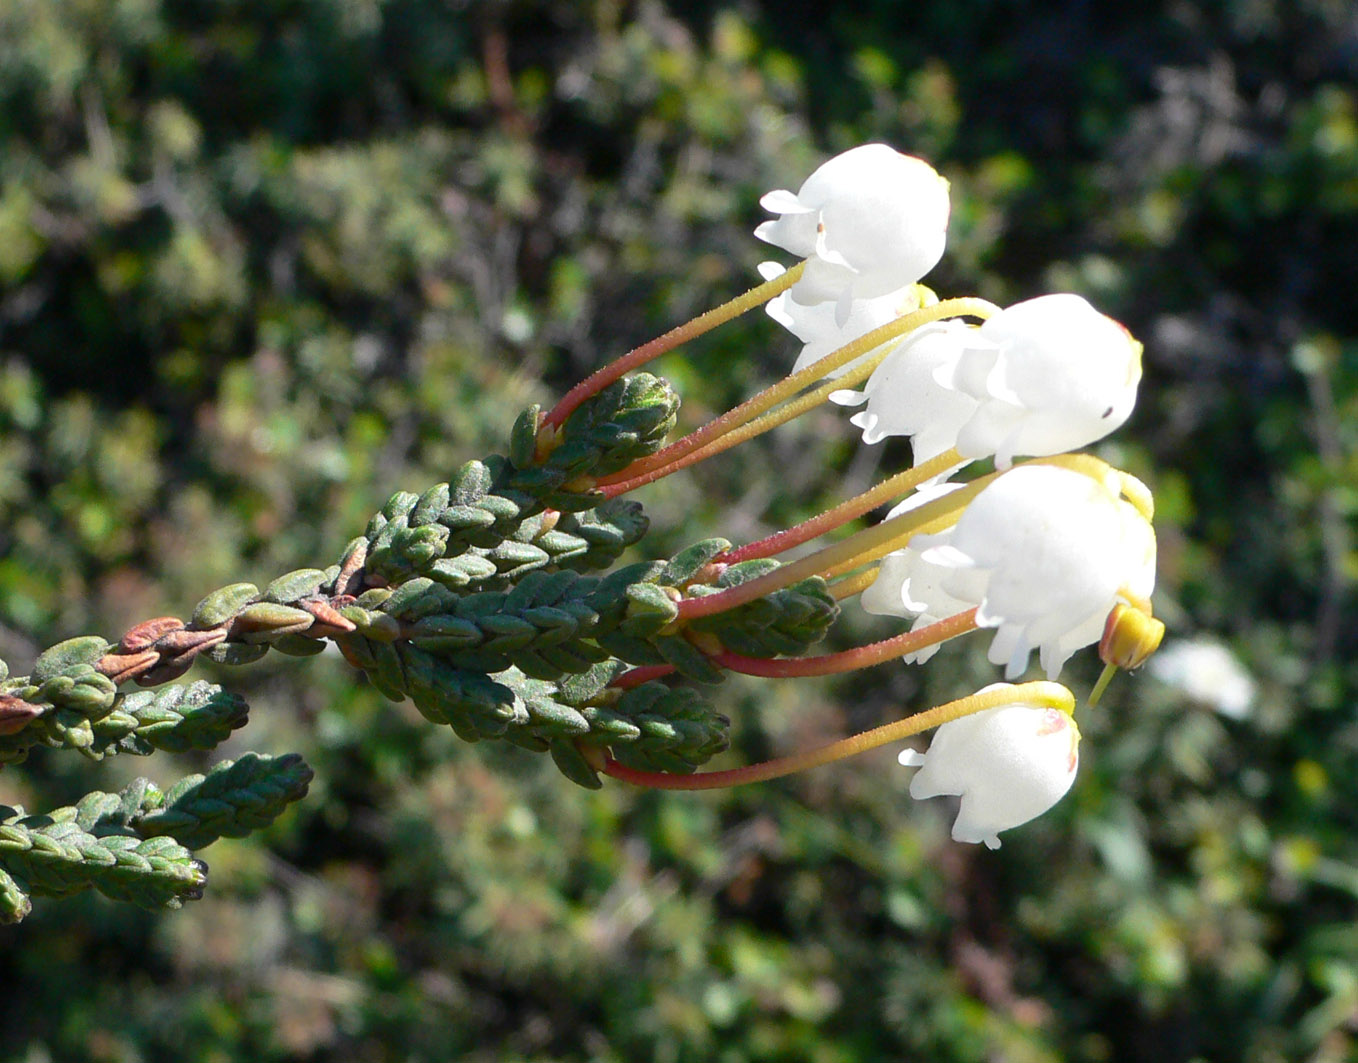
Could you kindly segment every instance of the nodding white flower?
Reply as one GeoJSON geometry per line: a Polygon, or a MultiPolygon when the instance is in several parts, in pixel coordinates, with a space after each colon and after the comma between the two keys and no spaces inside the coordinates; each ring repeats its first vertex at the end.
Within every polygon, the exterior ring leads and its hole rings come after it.
{"type": "MultiPolygon", "coordinates": [[[[977,603],[953,597],[942,588],[942,578],[953,570],[925,562],[917,550],[905,549],[888,554],[882,561],[875,580],[859,597],[860,605],[867,612],[878,615],[890,615],[915,618],[910,630],[915,631],[973,607],[977,603]]],[[[940,644],[934,644],[900,657],[903,662],[909,664],[924,664],[940,649],[940,644]]]]}
{"type": "Polygon", "coordinates": [[[801,304],[835,302],[837,323],[846,323],[853,300],[877,298],[921,279],[943,256],[950,206],[947,182],[928,163],[881,144],[866,144],[835,156],[815,170],[796,193],[781,189],[767,193],[760,201],[763,208],[780,217],[757,227],[755,236],[809,260],[804,274],[790,290],[792,299],[801,304]]]}
{"type": "Polygon", "coordinates": [[[989,650],[989,660],[1006,666],[1006,678],[1014,678],[1026,668],[1031,651],[1036,647],[1047,676],[1054,679],[1073,651],[1100,640],[1107,615],[1120,599],[1149,597],[1155,581],[1155,537],[1148,521],[1110,486],[1077,472],[1054,466],[1028,465],[1006,472],[980,492],[966,507],[954,528],[940,536],[917,536],[912,544],[924,562],[946,570],[938,584],[945,593],[978,606],[977,625],[997,629],[989,650]]]}
{"type": "MultiPolygon", "coordinates": [[[[1071,788],[1078,766],[1079,729],[1070,715],[1059,710],[1016,703],[986,710],[940,725],[926,754],[907,749],[899,755],[899,763],[920,768],[911,781],[910,795],[917,800],[946,795],[961,796],[960,808],[950,834],[956,842],[983,843],[992,850],[1000,847],[999,833],[1027,822],[1051,808],[1071,788]]],[[[1006,684],[994,684],[981,692],[999,689],[1006,684]]]]}
{"type": "MultiPolygon", "coordinates": [[[[983,591],[983,577],[976,579],[972,588],[959,588],[954,569],[926,561],[917,549],[908,547],[888,554],[882,559],[875,580],[859,597],[861,608],[872,614],[915,618],[912,631],[975,607],[983,591]],[[943,578],[953,576],[952,585],[961,595],[951,594],[943,588],[943,578]]],[[[964,485],[947,483],[923,488],[889,512],[888,519],[941,497],[964,485]]],[[[937,652],[939,645],[934,644],[902,657],[903,662],[923,664],[937,652]]],[[[935,538],[944,542],[952,534],[950,529],[935,538]]]]}
{"type": "Polygon", "coordinates": [[[1097,311],[1080,296],[1056,293],[1006,308],[975,329],[954,322],[920,329],[879,365],[860,393],[844,393],[867,407],[852,419],[864,431],[863,442],[874,443],[888,436],[911,435],[917,463],[955,446],[967,460],[993,455],[999,468],[1008,468],[1016,456],[1047,456],[1086,446],[1118,428],[1131,414],[1141,373],[1141,347],[1121,325],[1097,311]]]}
{"type": "MultiPolygon", "coordinates": [[[[827,303],[804,305],[793,300],[790,292],[785,292],[769,301],[765,308],[767,315],[794,334],[804,344],[791,372],[801,370],[869,332],[920,307],[919,291],[913,283],[875,298],[855,300],[850,307],[848,316],[842,323],[835,320],[835,304],[827,303]]],[[[780,265],[767,261],[760,264],[759,271],[766,280],[779,276],[786,270],[780,265]]],[[[855,364],[873,353],[868,353],[826,375],[831,378],[841,376],[855,364]]]]}
{"type": "Polygon", "coordinates": [[[1107,435],[1126,421],[1134,405],[1141,372],[1141,345],[1118,323],[1095,310],[1085,299],[1071,294],[1052,294],[1010,306],[983,323],[960,358],[938,372],[938,383],[973,396],[979,406],[959,432],[956,446],[965,457],[995,456],[998,467],[1007,468],[1016,455],[1043,456],[1081,448],[1107,435]]]}
{"type": "Polygon", "coordinates": [[[948,369],[964,353],[969,336],[976,331],[958,322],[943,322],[923,326],[908,334],[903,343],[883,360],[860,391],[840,391],[831,397],[844,405],[856,405],[866,401],[866,408],[853,416],[850,422],[863,430],[863,442],[872,445],[890,436],[911,435],[914,461],[917,465],[957,445],[958,434],[976,412],[979,402],[969,394],[939,383],[935,374],[948,369]]]}

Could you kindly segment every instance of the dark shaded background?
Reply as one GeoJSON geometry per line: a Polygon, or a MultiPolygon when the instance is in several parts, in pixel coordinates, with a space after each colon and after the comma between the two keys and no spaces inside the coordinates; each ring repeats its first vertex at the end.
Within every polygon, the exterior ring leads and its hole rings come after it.
{"type": "MultiPolygon", "coordinates": [[[[991,852],[948,843],[946,810],[912,803],[890,752],[725,795],[586,793],[518,749],[469,748],[377,695],[336,660],[273,660],[223,678],[254,705],[251,724],[228,750],[302,751],[318,770],[310,799],[261,839],[213,845],[208,899],[157,917],[89,898],[46,903],[0,942],[0,1058],[17,1061],[262,1060],[973,1061],[1342,1061],[1358,1054],[1358,799],[1353,528],[1358,499],[1358,14],[1341,0],[1237,0],[1148,3],[569,3],[412,0],[0,0],[0,650],[19,673],[47,643],[186,608],[212,587],[330,561],[394,489],[421,490],[502,441],[519,407],[557,394],[591,367],[753,283],[760,193],[797,183],[830,152],[876,138],[932,159],[954,184],[951,250],[930,280],[939,291],[1007,301],[1054,289],[1082,291],[1146,341],[1146,380],[1133,422],[1100,450],[1156,487],[1162,557],[1157,606],[1175,639],[1224,639],[1258,683],[1252,711],[1229,717],[1148,674],[1120,678],[1097,713],[1085,713],[1082,777],[1062,805],[991,852]]],[[[741,540],[808,514],[909,458],[900,446],[862,452],[842,418],[828,410],[646,493],[655,557],[711,533],[741,540]]],[[[737,722],[733,763],[805,746],[974,689],[994,677],[975,644],[943,651],[924,670],[893,666],[831,682],[728,682],[719,699],[737,722]]],[[[693,425],[786,370],[795,346],[759,314],[664,360],[693,425]]],[[[93,765],[43,750],[4,777],[3,801],[44,809],[143,773],[165,781],[203,766],[189,757],[93,765]]],[[[890,630],[849,610],[840,645],[890,630]]],[[[1097,662],[1082,660],[1070,680],[1087,691],[1097,662]]]]}

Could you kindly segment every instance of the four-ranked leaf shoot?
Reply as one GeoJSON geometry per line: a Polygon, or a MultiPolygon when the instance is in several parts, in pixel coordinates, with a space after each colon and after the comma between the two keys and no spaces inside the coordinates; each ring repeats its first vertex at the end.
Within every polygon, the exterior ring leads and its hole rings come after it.
{"type": "MultiPolygon", "coordinates": [[[[36,747],[72,748],[88,758],[211,749],[248,721],[245,702],[210,682],[175,683],[199,658],[242,666],[272,652],[309,657],[332,643],[380,691],[469,741],[500,739],[550,756],[569,780],[596,789],[606,776],[646,788],[703,789],[769,780],[933,730],[928,752],[903,751],[912,797],[960,796],[953,839],[998,847],[999,834],[1047,811],[1072,786],[1079,760],[1074,695],[1057,681],[1070,655],[1094,644],[1107,668],[1086,701],[1094,703],[1115,668],[1136,668],[1158,645],[1164,628],[1151,611],[1156,555],[1150,490],[1130,475],[1078,450],[1106,436],[1130,416],[1141,374],[1141,344],[1077,295],[1051,294],[1003,308],[974,297],[941,298],[920,282],[945,253],[950,205],[948,183],[925,161],[873,143],[829,159],[795,191],[772,190],[760,202],[772,216],[754,235],[800,260],[789,267],[765,262],[761,285],[619,358],[572,389],[548,413],[532,406],[514,424],[505,453],[470,462],[422,494],[396,493],[332,565],[289,572],[263,587],[238,582],[209,594],[187,615],[146,619],[115,639],[79,636],[45,650],[27,677],[0,672],[0,764],[20,762],[36,747]],[[643,543],[649,524],[633,493],[828,402],[856,409],[849,421],[870,447],[893,435],[910,437],[914,464],[816,517],[752,543],[707,538],[670,558],[617,564],[623,552],[643,543]],[[832,744],[768,762],[721,770],[698,770],[728,746],[728,723],[697,688],[733,672],[778,679],[841,673],[897,661],[921,667],[948,641],[982,630],[1006,681],[832,744]],[[640,369],[665,353],[759,306],[803,344],[788,377],[671,443],[680,399],[667,381],[640,369]],[[909,630],[877,642],[819,656],[812,651],[845,607],[911,620],[909,630]],[[781,555],[843,528],[846,533],[786,564],[781,555]],[[1035,650],[1045,679],[1019,683],[1035,650]],[[864,528],[862,518],[889,504],[887,518],[864,528]]],[[[163,788],[145,779],[41,815],[0,806],[0,920],[23,919],[34,895],[62,896],[91,887],[114,899],[171,909],[202,895],[208,873],[196,850],[264,827],[305,793],[312,773],[300,757],[248,754],[163,788]]]]}

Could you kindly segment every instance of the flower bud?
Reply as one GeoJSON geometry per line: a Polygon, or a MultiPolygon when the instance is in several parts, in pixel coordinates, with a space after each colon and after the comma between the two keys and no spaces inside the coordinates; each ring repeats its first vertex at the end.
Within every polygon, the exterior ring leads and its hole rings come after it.
{"type": "Polygon", "coordinates": [[[1158,649],[1165,633],[1165,626],[1162,622],[1140,609],[1119,603],[1108,615],[1099,648],[1099,657],[1105,663],[1127,671],[1138,668],[1158,649]]]}
{"type": "MultiPolygon", "coordinates": [[[[940,725],[926,754],[907,749],[898,758],[903,765],[921,767],[910,783],[910,795],[918,800],[943,795],[961,796],[960,808],[952,829],[953,840],[999,848],[999,832],[1018,826],[1047,811],[1071,788],[1078,766],[1079,730],[1071,716],[1055,708],[1037,708],[1022,702],[986,710],[940,725]]],[[[1005,686],[997,683],[981,693],[1005,686]]]]}
{"type": "Polygon", "coordinates": [[[854,148],[827,161],[809,176],[797,193],[778,189],[761,198],[761,206],[780,217],[757,227],[755,236],[809,260],[803,276],[790,290],[793,301],[807,305],[834,301],[838,324],[846,323],[853,300],[876,298],[920,280],[943,256],[950,207],[947,182],[927,163],[878,143],[854,148]]]}

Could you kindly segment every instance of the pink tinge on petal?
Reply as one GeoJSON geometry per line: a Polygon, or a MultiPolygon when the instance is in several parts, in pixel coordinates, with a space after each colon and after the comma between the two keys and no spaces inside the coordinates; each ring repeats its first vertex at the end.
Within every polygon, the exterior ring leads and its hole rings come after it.
{"type": "Polygon", "coordinates": [[[1058,733],[1069,727],[1070,722],[1069,717],[1058,709],[1049,708],[1044,711],[1036,732],[1037,736],[1045,736],[1058,733]]]}

